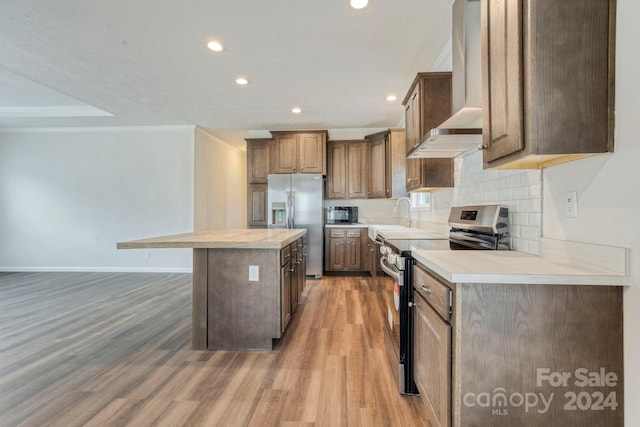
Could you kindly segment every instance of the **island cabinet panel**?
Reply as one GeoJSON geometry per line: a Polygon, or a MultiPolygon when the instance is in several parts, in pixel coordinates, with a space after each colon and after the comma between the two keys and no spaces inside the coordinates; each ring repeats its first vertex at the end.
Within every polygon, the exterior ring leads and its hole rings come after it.
{"type": "Polygon", "coordinates": [[[208,256],[208,348],[232,350],[272,349],[272,339],[280,338],[282,332],[281,323],[281,303],[280,250],[242,249],[208,249],[208,256]],[[249,266],[258,266],[258,281],[249,281],[249,266]]]}
{"type": "Polygon", "coordinates": [[[195,350],[203,350],[207,349],[207,333],[208,311],[208,249],[193,249],[192,297],[192,348],[195,350]]]}
{"type": "Polygon", "coordinates": [[[576,0],[555,1],[551,0],[488,0],[481,3],[483,98],[483,139],[485,168],[539,168],[594,154],[613,151],[615,53],[615,0],[590,1],[576,0]]]}

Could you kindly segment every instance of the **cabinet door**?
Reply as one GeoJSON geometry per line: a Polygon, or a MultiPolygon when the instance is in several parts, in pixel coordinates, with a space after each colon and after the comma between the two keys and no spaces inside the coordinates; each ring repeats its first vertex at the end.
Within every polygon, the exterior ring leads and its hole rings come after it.
{"type": "Polygon", "coordinates": [[[347,233],[346,243],[345,258],[345,269],[350,270],[355,270],[357,271],[362,270],[362,246],[361,239],[360,230],[349,230],[347,233]]]}
{"type": "MultiPolygon", "coordinates": [[[[416,146],[420,139],[420,112],[419,103],[420,99],[419,94],[419,85],[417,85],[414,91],[411,95],[405,109],[406,131],[405,136],[407,152],[416,146]]],[[[420,187],[420,182],[422,159],[406,159],[406,187],[407,191],[420,187]]]]}
{"type": "Polygon", "coordinates": [[[302,173],[326,174],[326,135],[323,133],[302,133],[297,135],[297,148],[298,158],[297,162],[298,168],[297,172],[302,173]]]}
{"type": "Polygon", "coordinates": [[[291,262],[287,262],[284,266],[281,267],[281,330],[283,333],[291,318],[291,262]]]}
{"type": "Polygon", "coordinates": [[[267,184],[249,184],[247,195],[247,225],[250,227],[267,227],[267,205],[268,189],[267,184]]]}
{"type": "Polygon", "coordinates": [[[251,141],[247,140],[247,179],[249,184],[258,183],[267,183],[268,175],[270,172],[270,157],[269,153],[270,145],[270,140],[255,140],[251,141]]]}
{"type": "Polygon", "coordinates": [[[297,250],[297,245],[295,242],[290,245],[292,254],[291,259],[291,264],[290,273],[291,277],[290,286],[290,303],[292,315],[296,310],[298,299],[298,283],[300,266],[299,265],[299,260],[297,250]]]}
{"type": "Polygon", "coordinates": [[[346,233],[348,230],[339,228],[327,228],[325,238],[325,269],[330,271],[345,270],[346,233]]]}
{"type": "Polygon", "coordinates": [[[381,137],[370,142],[367,166],[368,166],[368,198],[383,198],[387,197],[387,189],[390,192],[389,184],[387,179],[389,174],[387,173],[391,166],[387,148],[387,138],[381,137]]]}
{"type": "Polygon", "coordinates": [[[441,319],[421,296],[415,295],[414,310],[414,365],[415,369],[414,378],[421,395],[424,404],[430,414],[431,421],[433,426],[449,426],[451,413],[451,326],[441,319]]]}
{"type": "Polygon", "coordinates": [[[520,150],[524,149],[523,124],[524,104],[523,100],[522,25],[522,0],[505,1],[501,0],[488,0],[482,2],[482,68],[484,93],[483,98],[483,143],[485,147],[484,162],[489,162],[520,150]]]}
{"type": "Polygon", "coordinates": [[[345,262],[346,238],[329,238],[329,260],[328,270],[345,270],[345,262]]]}
{"type": "Polygon", "coordinates": [[[295,133],[284,133],[274,135],[274,173],[288,174],[289,173],[297,173],[297,138],[295,133]]]}
{"type": "Polygon", "coordinates": [[[347,195],[346,186],[347,188],[346,163],[346,148],[345,143],[330,141],[327,148],[328,152],[328,162],[326,186],[326,198],[331,199],[344,199],[347,195]]]}
{"type": "Polygon", "coordinates": [[[303,239],[301,238],[296,242],[298,249],[298,259],[297,272],[298,276],[297,285],[297,302],[299,302],[301,298],[302,293],[304,289],[306,277],[306,268],[305,270],[306,257],[303,239]]]}
{"type": "Polygon", "coordinates": [[[366,168],[367,154],[366,145],[363,141],[362,143],[347,143],[347,176],[348,198],[367,198],[367,173],[366,168]]]}

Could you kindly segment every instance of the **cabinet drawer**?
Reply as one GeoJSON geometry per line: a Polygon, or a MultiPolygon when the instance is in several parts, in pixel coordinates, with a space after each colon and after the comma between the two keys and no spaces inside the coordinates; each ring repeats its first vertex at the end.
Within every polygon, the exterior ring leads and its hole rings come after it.
{"type": "Polygon", "coordinates": [[[448,321],[450,317],[450,299],[451,289],[430,275],[424,270],[414,265],[413,270],[414,277],[413,282],[414,289],[438,312],[443,319],[448,321]]]}
{"type": "Polygon", "coordinates": [[[330,237],[334,238],[338,238],[345,237],[346,235],[346,230],[342,229],[330,229],[330,237]]]}
{"type": "Polygon", "coordinates": [[[281,266],[286,264],[286,263],[290,261],[291,257],[291,249],[290,245],[289,245],[282,249],[281,250],[281,266]]]}
{"type": "Polygon", "coordinates": [[[352,238],[360,238],[361,234],[361,230],[357,229],[359,230],[347,230],[347,237],[352,238]]]}

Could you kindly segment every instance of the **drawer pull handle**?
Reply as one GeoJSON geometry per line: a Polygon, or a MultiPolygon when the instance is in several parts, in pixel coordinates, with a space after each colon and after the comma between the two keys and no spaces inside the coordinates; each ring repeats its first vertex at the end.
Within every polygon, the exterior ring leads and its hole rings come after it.
{"type": "Polygon", "coordinates": [[[431,294],[432,292],[430,288],[425,287],[423,283],[419,283],[419,287],[427,294],[431,294]]]}

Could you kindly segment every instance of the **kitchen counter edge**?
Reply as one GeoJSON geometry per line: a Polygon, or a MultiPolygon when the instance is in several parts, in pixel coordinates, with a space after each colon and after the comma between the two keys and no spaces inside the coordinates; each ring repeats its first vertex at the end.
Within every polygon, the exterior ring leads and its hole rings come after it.
{"type": "Polygon", "coordinates": [[[281,249],[306,234],[307,229],[239,229],[235,230],[210,230],[155,237],[117,243],[117,249],[179,248],[208,249],[281,249]]]}

